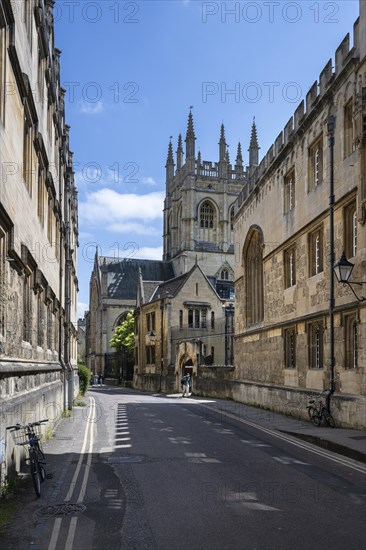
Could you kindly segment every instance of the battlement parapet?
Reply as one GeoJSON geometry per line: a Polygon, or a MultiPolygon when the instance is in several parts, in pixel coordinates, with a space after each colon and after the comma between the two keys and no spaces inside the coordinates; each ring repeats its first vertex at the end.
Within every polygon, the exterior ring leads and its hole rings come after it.
{"type": "Polygon", "coordinates": [[[281,155],[283,150],[293,137],[308,120],[314,109],[328,92],[331,86],[338,78],[350,61],[351,61],[359,56],[360,32],[359,17],[354,25],[354,29],[353,33],[354,43],[352,48],[350,48],[350,37],[349,32],[345,37],[340,44],[335,53],[335,69],[333,72],[333,66],[332,59],[329,60],[320,74],[319,79],[313,83],[306,95],[305,103],[303,99],[276,139],[274,143],[270,147],[257,168],[250,173],[249,186],[244,186],[238,197],[235,206],[235,214],[239,210],[250,194],[260,182],[276,159],[281,155]]]}

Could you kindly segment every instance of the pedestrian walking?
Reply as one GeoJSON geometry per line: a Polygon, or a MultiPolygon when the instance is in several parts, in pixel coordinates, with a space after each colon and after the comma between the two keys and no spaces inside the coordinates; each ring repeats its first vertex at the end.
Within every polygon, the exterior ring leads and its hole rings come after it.
{"type": "Polygon", "coordinates": [[[185,397],[189,397],[189,393],[191,384],[190,374],[188,372],[181,380],[182,387],[183,389],[182,398],[185,397]]]}
{"type": "Polygon", "coordinates": [[[99,385],[102,386],[103,384],[103,376],[101,373],[99,376],[99,385]]]}

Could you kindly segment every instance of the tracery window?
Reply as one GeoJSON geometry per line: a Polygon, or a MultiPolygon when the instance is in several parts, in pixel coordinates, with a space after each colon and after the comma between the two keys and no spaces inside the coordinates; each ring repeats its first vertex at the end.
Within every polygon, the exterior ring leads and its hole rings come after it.
{"type": "Polygon", "coordinates": [[[207,228],[211,229],[214,228],[215,216],[214,209],[211,203],[207,201],[201,205],[200,212],[200,227],[203,228],[207,228]]]}
{"type": "Polygon", "coordinates": [[[256,229],[251,236],[247,248],[245,258],[246,301],[246,310],[247,324],[249,325],[258,323],[263,321],[264,314],[263,295],[263,244],[261,234],[256,229]]]}

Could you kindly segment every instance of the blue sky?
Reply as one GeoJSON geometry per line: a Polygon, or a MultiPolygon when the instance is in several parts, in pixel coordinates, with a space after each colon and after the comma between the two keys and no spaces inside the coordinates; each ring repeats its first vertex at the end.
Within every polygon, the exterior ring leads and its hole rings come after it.
{"type": "Polygon", "coordinates": [[[185,137],[188,111],[192,104],[198,148],[204,160],[217,161],[220,126],[224,121],[231,162],[235,159],[239,139],[245,154],[249,143],[252,120],[256,119],[261,156],[265,154],[325,65],[348,31],[353,42],[353,25],[358,16],[358,0],[326,1],[286,1],[202,2],[197,0],[131,1],[104,0],[97,2],[60,0],[55,5],[56,38],[55,45],[62,50],[61,65],[61,83],[67,91],[66,116],[71,128],[71,147],[74,152],[75,171],[79,194],[79,291],[80,315],[89,302],[89,282],[96,244],[101,255],[160,259],[162,254],[162,213],[165,182],[165,164],[169,139],[172,135],[174,152],[179,132],[185,137]]]}

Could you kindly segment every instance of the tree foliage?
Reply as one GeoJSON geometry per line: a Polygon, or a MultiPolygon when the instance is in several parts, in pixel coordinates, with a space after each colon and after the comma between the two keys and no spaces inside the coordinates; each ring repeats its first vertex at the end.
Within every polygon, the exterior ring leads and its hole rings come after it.
{"type": "Polygon", "coordinates": [[[78,365],[79,385],[79,392],[81,396],[84,396],[89,386],[91,376],[91,372],[90,371],[85,365],[80,364],[78,365]]]}
{"type": "Polygon", "coordinates": [[[127,348],[130,352],[133,350],[135,345],[134,330],[134,317],[132,309],[127,315],[125,321],[122,322],[121,325],[117,326],[114,332],[114,334],[110,342],[111,346],[119,350],[123,347],[127,348]]]}

